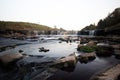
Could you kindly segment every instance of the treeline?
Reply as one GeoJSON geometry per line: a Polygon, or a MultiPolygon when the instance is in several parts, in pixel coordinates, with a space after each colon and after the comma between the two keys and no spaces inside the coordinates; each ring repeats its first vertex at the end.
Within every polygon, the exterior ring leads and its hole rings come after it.
{"type": "MultiPolygon", "coordinates": [[[[111,13],[104,19],[103,20],[101,19],[98,23],[97,27],[95,28],[100,29],[106,29],[112,27],[114,25],[116,25],[120,23],[120,8],[115,9],[112,13],[111,13]]],[[[116,28],[115,26],[114,28],[116,28]]]]}
{"type": "Polygon", "coordinates": [[[96,29],[96,28],[95,24],[90,24],[90,25],[85,27],[85,28],[82,29],[82,31],[87,30],[92,30],[96,29]]]}
{"type": "Polygon", "coordinates": [[[86,33],[87,30],[95,30],[95,35],[99,36],[103,35],[101,36],[114,35],[120,35],[120,8],[116,8],[112,13],[109,13],[109,14],[106,18],[102,19],[100,19],[97,25],[91,24],[88,26],[87,26],[77,33],[80,34],[82,33],[82,34],[86,33]]]}

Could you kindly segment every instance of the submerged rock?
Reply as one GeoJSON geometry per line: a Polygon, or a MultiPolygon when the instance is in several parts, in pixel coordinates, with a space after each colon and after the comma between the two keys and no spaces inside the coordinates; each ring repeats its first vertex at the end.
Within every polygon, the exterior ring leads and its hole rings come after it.
{"type": "Polygon", "coordinates": [[[86,63],[95,59],[96,58],[96,54],[93,52],[91,53],[85,53],[78,56],[78,60],[82,63],[86,63]]]}
{"type": "Polygon", "coordinates": [[[97,46],[96,52],[97,56],[101,56],[105,57],[110,56],[114,53],[114,48],[110,46],[97,46]]]}
{"type": "Polygon", "coordinates": [[[49,68],[43,71],[39,74],[38,74],[34,77],[32,77],[34,78],[29,80],[46,80],[53,75],[54,75],[54,73],[58,70],[54,68],[49,68]]]}
{"type": "Polygon", "coordinates": [[[114,52],[115,58],[120,59],[120,50],[114,50],[114,52]]]}

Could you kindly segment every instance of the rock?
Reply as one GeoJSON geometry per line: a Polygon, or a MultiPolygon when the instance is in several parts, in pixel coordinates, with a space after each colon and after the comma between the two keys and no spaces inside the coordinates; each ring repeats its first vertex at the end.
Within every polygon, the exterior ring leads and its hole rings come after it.
{"type": "Polygon", "coordinates": [[[17,51],[20,53],[21,53],[24,51],[22,50],[17,51]]]}
{"type": "Polygon", "coordinates": [[[115,58],[120,59],[120,50],[114,50],[114,52],[115,58]]]}
{"type": "Polygon", "coordinates": [[[90,40],[92,41],[90,41],[86,44],[89,46],[96,46],[97,42],[90,40]]]}
{"type": "Polygon", "coordinates": [[[86,63],[95,59],[96,58],[96,54],[93,52],[91,53],[85,53],[78,56],[78,60],[82,63],[86,63]]]}
{"type": "Polygon", "coordinates": [[[49,68],[41,72],[39,73],[41,74],[38,74],[34,77],[31,79],[30,76],[28,80],[49,80],[47,79],[55,74],[55,72],[59,71],[57,69],[53,68],[49,68]]]}
{"type": "Polygon", "coordinates": [[[115,49],[120,50],[120,44],[116,45],[110,45],[115,49]]]}
{"type": "Polygon", "coordinates": [[[71,54],[69,56],[65,57],[63,57],[55,61],[55,66],[58,68],[62,68],[71,67],[75,66],[75,65],[77,61],[75,53],[71,54]]]}
{"type": "Polygon", "coordinates": [[[59,43],[62,43],[60,40],[59,43]]]}
{"type": "Polygon", "coordinates": [[[92,76],[90,80],[119,80],[120,72],[120,64],[116,64],[118,65],[115,65],[106,69],[103,71],[99,73],[94,75],[95,76],[92,76]]]}
{"type": "Polygon", "coordinates": [[[16,44],[11,45],[1,46],[0,47],[0,52],[2,52],[6,50],[12,49],[16,47],[16,44]]]}
{"type": "Polygon", "coordinates": [[[114,53],[114,48],[110,46],[97,46],[96,52],[97,56],[101,56],[105,57],[110,56],[114,53]]]}
{"type": "Polygon", "coordinates": [[[82,37],[80,41],[80,44],[84,44],[89,42],[89,40],[85,38],[82,37]]]}
{"type": "Polygon", "coordinates": [[[48,49],[43,48],[45,47],[41,47],[40,49],[39,47],[39,52],[48,52],[50,50],[48,49]]]}
{"type": "Polygon", "coordinates": [[[17,61],[22,58],[23,58],[23,55],[19,53],[15,53],[17,54],[6,54],[2,56],[0,56],[0,63],[4,66],[10,65],[9,64],[17,61]]]}
{"type": "Polygon", "coordinates": [[[80,51],[81,46],[84,46],[80,44],[77,46],[77,51],[80,51]]]}

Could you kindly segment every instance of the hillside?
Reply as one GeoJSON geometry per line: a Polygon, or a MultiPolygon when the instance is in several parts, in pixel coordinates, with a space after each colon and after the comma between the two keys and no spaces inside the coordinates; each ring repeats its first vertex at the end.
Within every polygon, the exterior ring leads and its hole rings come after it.
{"type": "Polygon", "coordinates": [[[57,31],[60,29],[54,28],[53,28],[43,25],[33,23],[23,22],[18,22],[4,21],[0,21],[0,37],[5,37],[19,39],[23,39],[27,37],[28,36],[34,36],[38,34],[41,35],[48,35],[52,34],[55,35],[59,33],[57,31]]]}
{"type": "Polygon", "coordinates": [[[4,21],[0,21],[0,30],[49,30],[53,29],[47,26],[33,23],[23,22],[16,22],[4,21]]]}
{"type": "Polygon", "coordinates": [[[96,26],[91,24],[91,25],[85,27],[79,32],[78,33],[82,32],[83,33],[85,32],[83,31],[90,30],[96,30],[95,33],[96,37],[98,35],[103,35],[101,36],[106,35],[104,36],[111,35],[115,35],[120,36],[120,8],[116,8],[112,13],[109,13],[109,14],[106,18],[102,19],[101,18],[96,26]]]}
{"type": "Polygon", "coordinates": [[[98,23],[97,27],[95,27],[99,30],[100,29],[104,30],[106,36],[107,35],[116,35],[120,36],[120,8],[115,9],[112,13],[111,13],[104,19],[103,20],[101,19],[98,23]]]}
{"type": "Polygon", "coordinates": [[[92,30],[96,29],[96,26],[93,24],[89,24],[91,25],[87,26],[81,30],[92,30]]]}

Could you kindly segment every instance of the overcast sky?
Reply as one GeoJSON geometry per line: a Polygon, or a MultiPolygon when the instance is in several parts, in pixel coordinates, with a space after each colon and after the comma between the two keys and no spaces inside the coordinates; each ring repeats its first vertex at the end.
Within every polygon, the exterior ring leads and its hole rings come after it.
{"type": "Polygon", "coordinates": [[[52,27],[56,26],[55,25],[59,28],[61,27],[68,30],[79,30],[84,27],[92,23],[96,23],[101,19],[105,18],[108,14],[108,13],[112,12],[115,8],[120,7],[120,0],[0,0],[0,20],[9,21],[16,21],[29,22],[41,24],[46,25],[52,27]]]}

